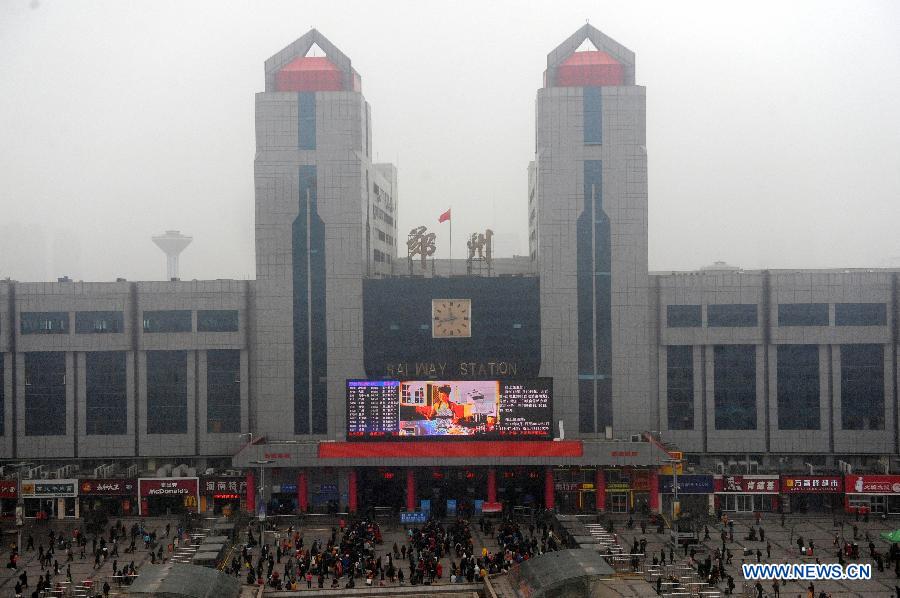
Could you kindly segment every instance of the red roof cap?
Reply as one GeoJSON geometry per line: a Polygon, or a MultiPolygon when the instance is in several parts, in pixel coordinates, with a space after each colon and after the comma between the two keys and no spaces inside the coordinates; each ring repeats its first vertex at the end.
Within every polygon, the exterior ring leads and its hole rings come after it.
{"type": "Polygon", "coordinates": [[[608,54],[601,51],[583,51],[579,52],[574,52],[561,64],[565,66],[576,65],[618,65],[620,63],[608,54]]]}

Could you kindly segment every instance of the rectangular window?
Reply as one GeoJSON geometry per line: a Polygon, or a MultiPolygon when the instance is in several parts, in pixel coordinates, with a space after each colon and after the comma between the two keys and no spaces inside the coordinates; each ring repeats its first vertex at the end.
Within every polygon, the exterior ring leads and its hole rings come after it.
{"type": "Polygon", "coordinates": [[[671,328],[684,327],[702,327],[701,305],[667,305],[667,326],[671,328]]]}
{"type": "Polygon", "coordinates": [[[124,321],[123,312],[119,311],[83,311],[81,312],[76,312],[75,327],[76,334],[102,333],[121,333],[124,329],[123,323],[124,321]]]}
{"type": "Polygon", "coordinates": [[[238,310],[199,310],[197,313],[197,326],[198,332],[237,332],[239,328],[238,314],[238,310]]]}
{"type": "Polygon", "coordinates": [[[26,352],[25,357],[25,436],[64,436],[66,432],[66,368],[64,352],[26,352]]]}
{"type": "Polygon", "coordinates": [[[791,304],[778,304],[778,326],[782,327],[797,326],[828,326],[829,322],[828,303],[795,303],[791,304]]]}
{"type": "Polygon", "coordinates": [[[207,355],[207,433],[239,433],[241,425],[240,361],[240,350],[208,350],[207,355]]]}
{"type": "Polygon", "coordinates": [[[128,417],[127,394],[126,353],[122,351],[114,352],[86,352],[86,365],[85,384],[86,394],[85,413],[86,435],[117,435],[126,434],[128,417]]]}
{"type": "Polygon", "coordinates": [[[147,311],[143,312],[143,333],[159,333],[192,332],[192,315],[190,310],[164,310],[162,311],[147,311]]]}
{"type": "Polygon", "coordinates": [[[584,87],[583,95],[584,144],[598,144],[602,143],[602,112],[601,87],[584,87]]]}
{"type": "Polygon", "coordinates": [[[3,353],[0,353],[0,438],[5,434],[5,381],[4,358],[3,353]]]}
{"type": "Polygon", "coordinates": [[[316,101],[315,92],[302,92],[298,94],[298,145],[299,149],[308,150],[316,150],[316,101]]]}
{"type": "Polygon", "coordinates": [[[835,326],[882,326],[886,325],[887,319],[886,303],[835,303],[835,326]]]}
{"type": "Polygon", "coordinates": [[[778,429],[783,430],[820,430],[820,392],[819,369],[819,347],[815,345],[777,345],[777,375],[778,429]]]}
{"type": "Polygon", "coordinates": [[[22,334],[68,334],[69,330],[69,316],[68,312],[21,312],[20,317],[22,334]]]}
{"type": "Polygon", "coordinates": [[[187,365],[187,351],[148,351],[146,379],[147,387],[147,434],[187,434],[187,385],[186,381],[187,365]]]}
{"type": "Polygon", "coordinates": [[[716,430],[752,430],[757,428],[756,407],[756,347],[752,345],[714,345],[714,382],[715,426],[716,430]]]}
{"type": "Polygon", "coordinates": [[[710,304],[707,308],[707,321],[708,327],[757,327],[757,304],[710,304]]]}
{"type": "Polygon", "coordinates": [[[667,401],[668,429],[673,430],[694,430],[694,388],[693,365],[693,346],[667,346],[667,401]]]}
{"type": "Polygon", "coordinates": [[[875,344],[840,345],[840,369],[841,405],[842,429],[847,430],[883,430],[885,425],[884,358],[883,346],[875,344]]]}

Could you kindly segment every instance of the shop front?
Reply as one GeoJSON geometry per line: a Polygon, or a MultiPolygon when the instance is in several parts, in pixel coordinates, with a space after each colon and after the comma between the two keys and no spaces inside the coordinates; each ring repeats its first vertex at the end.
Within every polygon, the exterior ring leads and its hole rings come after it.
{"type": "Polygon", "coordinates": [[[202,477],[200,485],[200,511],[227,516],[241,510],[246,510],[247,481],[245,477],[202,477]]]}
{"type": "Polygon", "coordinates": [[[845,493],[845,510],[849,513],[861,513],[900,514],[900,475],[846,475],[844,480],[845,493]]]}
{"type": "Polygon", "coordinates": [[[15,480],[0,480],[0,517],[6,518],[14,516],[18,498],[18,482],[15,480]]]}
{"type": "Polygon", "coordinates": [[[780,479],[778,475],[762,475],[728,476],[716,475],[714,479],[715,499],[715,506],[717,510],[729,512],[741,512],[745,513],[778,511],[780,507],[779,495],[780,491],[780,479]]]}
{"type": "Polygon", "coordinates": [[[297,484],[291,483],[289,484],[273,484],[272,489],[271,498],[268,507],[267,512],[274,514],[279,514],[284,515],[297,513],[298,509],[298,489],[297,484]]]}
{"type": "Polygon", "coordinates": [[[646,514],[657,510],[658,505],[653,496],[657,492],[652,490],[652,481],[654,474],[651,470],[628,467],[623,468],[609,469],[604,471],[605,487],[606,496],[605,507],[608,512],[615,513],[631,513],[646,514]]]}
{"type": "Polygon", "coordinates": [[[659,475],[659,486],[662,497],[662,512],[668,515],[703,516],[709,514],[714,493],[714,481],[712,475],[689,474],[677,476],[677,505],[675,501],[674,482],[672,475],[659,475]]]}
{"type": "Polygon", "coordinates": [[[199,500],[199,478],[194,477],[190,478],[138,478],[139,516],[150,516],[180,514],[191,512],[198,512],[199,500]]]}
{"type": "Polygon", "coordinates": [[[596,476],[594,470],[584,470],[585,477],[592,481],[555,481],[557,508],[561,513],[573,513],[596,512],[596,493],[597,489],[594,480],[596,476]]]}
{"type": "Polygon", "coordinates": [[[136,507],[137,491],[137,485],[134,479],[117,479],[83,479],[79,481],[79,495],[80,509],[83,514],[95,510],[103,510],[107,515],[118,516],[128,516],[133,515],[136,507]]]}
{"type": "Polygon", "coordinates": [[[840,510],[844,489],[843,478],[839,475],[826,475],[822,476],[804,475],[781,475],[780,485],[782,497],[781,502],[784,513],[827,513],[840,510]]]}
{"type": "Polygon", "coordinates": [[[21,487],[25,517],[42,520],[53,519],[75,518],[79,517],[79,507],[77,501],[78,480],[72,479],[56,479],[54,480],[25,480],[21,481],[21,487]]]}

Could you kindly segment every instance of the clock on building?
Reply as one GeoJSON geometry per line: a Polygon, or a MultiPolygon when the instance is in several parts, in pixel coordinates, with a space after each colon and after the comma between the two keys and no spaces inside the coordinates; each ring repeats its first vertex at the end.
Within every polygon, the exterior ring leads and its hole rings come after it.
{"type": "Polygon", "coordinates": [[[471,337],[471,299],[432,299],[432,338],[464,338],[471,337]]]}

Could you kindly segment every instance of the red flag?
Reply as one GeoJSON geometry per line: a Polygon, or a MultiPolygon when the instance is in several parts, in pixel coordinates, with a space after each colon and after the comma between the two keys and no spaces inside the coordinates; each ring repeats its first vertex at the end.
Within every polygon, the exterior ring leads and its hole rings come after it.
{"type": "Polygon", "coordinates": [[[448,210],[439,216],[439,223],[442,223],[451,219],[451,211],[449,208],[448,210]]]}

